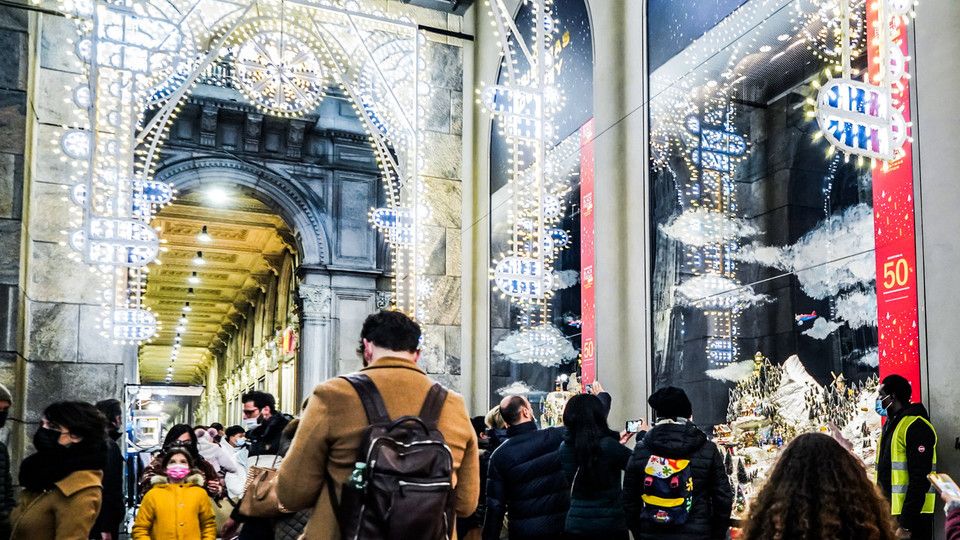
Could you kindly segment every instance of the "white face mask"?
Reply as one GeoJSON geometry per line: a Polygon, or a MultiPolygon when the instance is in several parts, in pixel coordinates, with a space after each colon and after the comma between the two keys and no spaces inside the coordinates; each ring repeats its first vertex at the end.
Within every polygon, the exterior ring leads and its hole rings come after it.
{"type": "Polygon", "coordinates": [[[242,420],[242,426],[248,431],[258,426],[258,418],[246,418],[242,420]]]}
{"type": "Polygon", "coordinates": [[[247,444],[245,443],[247,442],[245,438],[237,438],[235,442],[235,446],[238,448],[242,447],[247,444]]]}

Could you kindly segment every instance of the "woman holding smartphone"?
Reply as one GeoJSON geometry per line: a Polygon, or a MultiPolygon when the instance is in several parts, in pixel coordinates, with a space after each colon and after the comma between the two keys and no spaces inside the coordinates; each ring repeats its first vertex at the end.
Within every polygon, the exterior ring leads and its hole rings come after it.
{"type": "Polygon", "coordinates": [[[600,398],[592,394],[579,394],[570,398],[564,410],[563,419],[567,432],[559,450],[562,467],[571,487],[571,501],[565,524],[567,539],[603,538],[607,540],[627,540],[629,536],[624,512],[621,501],[621,476],[633,451],[620,442],[628,440],[630,435],[624,437],[609,428],[607,422],[607,410],[600,398]]]}

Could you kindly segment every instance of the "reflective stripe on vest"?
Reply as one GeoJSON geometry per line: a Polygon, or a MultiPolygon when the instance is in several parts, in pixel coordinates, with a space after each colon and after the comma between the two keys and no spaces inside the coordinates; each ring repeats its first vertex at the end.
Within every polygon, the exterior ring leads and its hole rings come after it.
{"type": "MultiPolygon", "coordinates": [[[[930,422],[921,416],[907,416],[900,420],[892,436],[891,447],[891,490],[892,514],[898,516],[902,514],[909,482],[906,435],[909,428],[915,421],[921,421],[927,424],[934,433],[935,438],[933,448],[932,473],[937,471],[937,455],[936,450],[937,438],[935,430],[930,422]]],[[[937,497],[934,489],[931,485],[925,497],[921,514],[931,514],[935,512],[937,497]]]]}

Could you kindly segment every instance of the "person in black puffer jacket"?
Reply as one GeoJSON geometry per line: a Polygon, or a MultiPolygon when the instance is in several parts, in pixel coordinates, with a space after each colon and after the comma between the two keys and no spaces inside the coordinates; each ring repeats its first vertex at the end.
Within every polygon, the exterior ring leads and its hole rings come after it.
{"type": "Polygon", "coordinates": [[[719,450],[696,425],[691,422],[692,406],[684,391],[678,388],[668,387],[657,391],[647,400],[659,420],[637,445],[627,467],[623,487],[624,505],[630,529],[637,540],[724,540],[728,531],[733,499],[733,491],[724,469],[723,459],[719,450]],[[690,460],[693,484],[692,499],[687,521],[681,525],[664,525],[639,519],[644,506],[643,500],[645,475],[644,469],[651,455],[672,459],[690,460]]]}
{"type": "Polygon", "coordinates": [[[607,422],[608,407],[596,395],[580,394],[570,398],[564,409],[563,422],[568,431],[560,448],[560,456],[565,475],[572,486],[570,508],[566,518],[565,529],[569,539],[583,539],[628,540],[627,524],[621,501],[621,473],[625,468],[632,453],[630,449],[623,445],[619,434],[609,429],[607,422]]]}
{"type": "Polygon", "coordinates": [[[508,533],[511,540],[555,539],[562,536],[569,503],[569,487],[560,465],[559,448],[565,433],[563,428],[537,429],[532,408],[529,402],[521,396],[507,396],[500,404],[501,413],[508,426],[508,438],[490,457],[486,494],[486,512],[482,538],[486,540],[499,540],[504,516],[509,513],[508,533]]]}

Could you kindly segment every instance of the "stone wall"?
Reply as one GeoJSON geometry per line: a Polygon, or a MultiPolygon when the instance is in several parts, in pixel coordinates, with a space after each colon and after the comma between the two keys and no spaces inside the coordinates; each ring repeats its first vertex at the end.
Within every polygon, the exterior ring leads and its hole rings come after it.
{"type": "Polygon", "coordinates": [[[14,54],[5,54],[0,64],[0,268],[0,380],[11,386],[16,401],[11,426],[11,449],[15,457],[24,452],[27,440],[39,422],[43,408],[53,401],[71,399],[94,401],[109,398],[123,398],[125,365],[134,361],[135,349],[112,344],[100,337],[96,324],[99,307],[92,275],[86,266],[70,258],[70,248],[65,245],[70,203],[65,198],[70,172],[53,150],[59,129],[73,118],[72,102],[65,101],[80,66],[67,40],[75,36],[73,23],[62,17],[38,14],[11,8],[0,9],[0,45],[14,54]]]}
{"type": "MultiPolygon", "coordinates": [[[[20,318],[23,307],[20,264],[22,243],[24,171],[26,134],[26,119],[30,37],[28,11],[3,6],[0,10],[0,46],[10,53],[0,56],[0,383],[6,385],[19,399],[21,388],[17,381],[17,366],[23,362],[22,324],[20,318]]],[[[13,409],[8,427],[18,442],[21,433],[18,422],[23,418],[22,400],[13,409]]]]}
{"type": "Polygon", "coordinates": [[[426,318],[422,321],[426,338],[421,365],[431,376],[452,388],[462,391],[461,384],[461,263],[462,206],[463,80],[463,47],[445,39],[441,42],[431,40],[427,42],[425,52],[431,92],[427,102],[426,136],[424,142],[426,196],[430,211],[424,233],[428,251],[425,275],[431,285],[426,318]]]}

